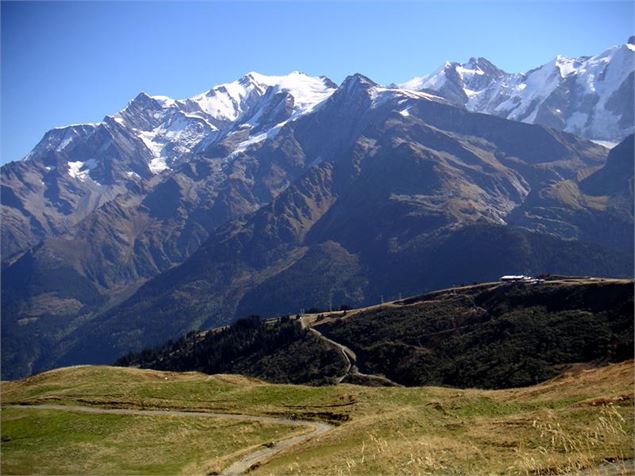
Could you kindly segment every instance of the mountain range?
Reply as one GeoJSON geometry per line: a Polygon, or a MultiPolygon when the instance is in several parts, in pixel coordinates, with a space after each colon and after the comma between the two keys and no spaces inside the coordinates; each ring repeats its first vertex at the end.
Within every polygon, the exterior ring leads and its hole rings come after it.
{"type": "Polygon", "coordinates": [[[632,104],[633,41],[594,57],[571,60],[569,70],[556,61],[524,75],[508,75],[481,58],[463,66],[453,63],[434,74],[399,86],[381,86],[359,73],[348,77],[338,86],[328,79],[295,72],[283,77],[253,73],[184,101],[140,93],[125,109],[97,124],[76,125],[50,130],[25,159],[2,166],[2,378],[14,378],[58,365],[89,362],[108,363],[123,354],[196,329],[225,324],[250,313],[271,315],[336,304],[367,304],[401,292],[410,294],[459,282],[494,278],[506,272],[547,272],[630,276],[633,232],[633,119],[623,104],[632,104]],[[588,139],[623,142],[611,150],[588,139]],[[568,112],[556,123],[548,113],[556,108],[568,112]]]}
{"type": "Polygon", "coordinates": [[[633,132],[633,108],[635,35],[625,44],[610,48],[598,55],[573,58],[560,55],[550,62],[524,73],[506,73],[484,58],[470,58],[467,63],[448,62],[431,74],[415,78],[399,86],[404,88],[432,92],[443,96],[454,104],[466,107],[470,111],[492,114],[510,119],[553,127],[590,139],[614,142],[633,132]]]}

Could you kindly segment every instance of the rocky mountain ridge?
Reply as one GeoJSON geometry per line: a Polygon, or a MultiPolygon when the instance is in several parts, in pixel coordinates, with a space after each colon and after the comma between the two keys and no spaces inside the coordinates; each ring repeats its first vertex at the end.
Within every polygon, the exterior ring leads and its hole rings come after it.
{"type": "MultiPolygon", "coordinates": [[[[122,194],[134,193],[157,181],[156,176],[196,157],[214,157],[218,159],[211,171],[219,174],[245,149],[275,135],[283,124],[310,112],[334,92],[337,86],[326,77],[310,77],[298,71],[285,76],[270,76],[251,72],[233,82],[216,86],[204,93],[182,100],[141,93],[121,111],[96,124],[83,124],[51,129],[22,162],[9,163],[2,167],[2,202],[5,225],[2,230],[2,256],[3,262],[34,246],[46,237],[62,235],[95,209],[122,194]]],[[[553,127],[592,139],[617,142],[633,132],[632,103],[635,39],[592,57],[570,58],[559,56],[553,61],[521,75],[506,73],[483,58],[472,58],[465,64],[448,62],[433,74],[414,79],[398,87],[431,93],[470,110],[553,127]]]]}
{"type": "Polygon", "coordinates": [[[117,355],[201,326],[218,325],[250,312],[283,312],[335,300],[363,304],[389,293],[418,291],[507,272],[510,265],[527,270],[628,275],[632,248],[632,214],[632,170],[625,165],[629,144],[616,148],[619,157],[606,162],[608,149],[556,130],[471,112],[434,93],[382,86],[359,74],[347,77],[338,88],[326,78],[312,78],[299,73],[274,78],[253,73],[182,102],[141,93],[124,110],[96,125],[71,126],[49,132],[26,160],[2,167],[3,317],[3,363],[17,376],[62,363],[113,360],[117,355]],[[493,267],[473,258],[495,259],[501,262],[493,267]],[[610,178],[617,174],[625,179],[615,185],[610,178]]]}
{"type": "Polygon", "coordinates": [[[314,78],[295,72],[285,76],[274,77],[251,73],[234,82],[216,86],[207,92],[185,100],[178,100],[141,93],[121,111],[97,124],[74,125],[53,129],[47,133],[23,161],[6,164],[2,168],[2,204],[4,221],[2,241],[2,256],[5,261],[39,243],[43,238],[62,235],[98,207],[120,195],[144,195],[168,174],[198,156],[216,159],[207,170],[211,181],[218,182],[231,177],[233,160],[245,148],[275,134],[281,124],[308,112],[335,90],[335,85],[326,78],[314,78]]]}
{"type": "Polygon", "coordinates": [[[485,58],[470,58],[467,63],[447,62],[431,74],[415,78],[399,86],[403,88],[430,92],[443,96],[454,104],[463,106],[471,111],[491,114],[510,119],[552,127],[590,139],[617,142],[633,132],[633,98],[635,62],[635,37],[631,37],[626,44],[613,47],[597,55],[574,58],[559,55],[554,60],[525,73],[508,73],[498,68],[485,58]]]}
{"type": "MultiPolygon", "coordinates": [[[[316,112],[284,126],[275,138],[295,144],[311,166],[267,205],[215,229],[208,238],[184,263],[158,275],[120,304],[97,315],[58,341],[48,358],[60,366],[79,361],[108,362],[130,349],[138,349],[197,328],[212,327],[252,313],[274,315],[334,302],[357,305],[380,300],[380,296],[438,288],[453,282],[492,279],[507,272],[563,272],[574,274],[629,275],[631,250],[610,242],[608,234],[591,236],[583,229],[575,239],[561,237],[556,230],[544,230],[507,223],[534,190],[548,189],[552,184],[602,174],[606,148],[555,130],[470,112],[438,99],[381,87],[360,75],[349,77],[316,112]],[[328,159],[324,159],[323,137],[329,137],[328,159]]],[[[624,230],[633,218],[626,216],[624,230]]]]}

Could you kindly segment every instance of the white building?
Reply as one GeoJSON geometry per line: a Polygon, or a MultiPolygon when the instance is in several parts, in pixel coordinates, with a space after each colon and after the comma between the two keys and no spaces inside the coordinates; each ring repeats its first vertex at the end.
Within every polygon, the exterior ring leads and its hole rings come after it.
{"type": "Polygon", "coordinates": [[[522,282],[531,279],[530,277],[523,275],[504,275],[499,278],[500,281],[505,282],[522,282]]]}
{"type": "Polygon", "coordinates": [[[506,283],[516,283],[535,284],[544,282],[544,280],[535,278],[529,276],[521,275],[504,275],[499,278],[500,281],[506,283]]]}

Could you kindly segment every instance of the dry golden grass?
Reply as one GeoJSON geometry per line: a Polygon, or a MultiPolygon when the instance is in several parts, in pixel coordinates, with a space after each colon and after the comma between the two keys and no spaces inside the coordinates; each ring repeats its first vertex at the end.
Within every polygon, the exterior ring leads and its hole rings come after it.
{"type": "Polygon", "coordinates": [[[552,381],[535,387],[498,391],[458,390],[433,388],[405,389],[410,399],[399,398],[400,391],[396,389],[381,389],[393,395],[377,401],[373,411],[365,410],[364,415],[338,428],[320,441],[314,441],[259,468],[255,474],[341,474],[352,475],[375,474],[574,474],[587,468],[589,475],[604,461],[633,459],[633,362],[628,362],[598,369],[578,369],[552,381]]]}
{"type": "MultiPolygon", "coordinates": [[[[537,386],[497,391],[467,390],[433,387],[409,388],[375,388],[346,385],[319,387],[268,384],[255,379],[228,375],[211,376],[195,373],[177,373],[103,367],[78,367],[45,373],[22,381],[2,383],[3,403],[36,403],[41,402],[143,408],[201,409],[219,412],[290,416],[321,419],[342,423],[330,432],[283,453],[256,469],[253,474],[340,474],[351,475],[386,474],[565,474],[598,467],[603,460],[633,459],[633,365],[631,361],[600,368],[575,367],[560,377],[537,386]]],[[[202,468],[195,458],[183,467],[194,474],[202,468]]],[[[250,446],[246,440],[242,449],[226,449],[233,456],[250,446]]],[[[199,457],[209,461],[207,449],[201,446],[199,457]]],[[[188,435],[175,433],[171,444],[178,446],[178,439],[188,435]]],[[[217,459],[213,466],[218,469],[230,460],[217,459]]]]}
{"type": "Polygon", "coordinates": [[[577,183],[572,180],[565,180],[554,185],[547,189],[546,193],[557,200],[571,208],[580,210],[588,207],[588,208],[600,211],[606,210],[608,203],[608,196],[598,196],[586,195],[581,192],[577,183]]]}

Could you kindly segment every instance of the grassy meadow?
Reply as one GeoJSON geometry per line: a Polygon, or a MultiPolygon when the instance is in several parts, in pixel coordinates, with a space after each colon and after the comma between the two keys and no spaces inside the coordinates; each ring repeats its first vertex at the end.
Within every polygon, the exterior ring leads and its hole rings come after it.
{"type": "Polygon", "coordinates": [[[226,419],[165,416],[102,415],[39,409],[5,408],[2,412],[2,474],[63,474],[138,475],[205,474],[217,472],[246,451],[290,435],[299,430],[280,425],[265,425],[253,422],[239,422],[226,419]]]}
{"type": "MultiPolygon", "coordinates": [[[[600,368],[575,367],[553,380],[531,387],[503,390],[461,390],[439,387],[377,388],[348,385],[321,387],[270,384],[242,376],[168,372],[108,367],[74,367],[52,371],[19,381],[2,383],[2,405],[47,403],[143,409],[175,409],[316,419],[336,425],[330,432],[287,450],[254,469],[252,474],[557,474],[597,468],[602,462],[633,459],[633,361],[600,368]]],[[[306,429],[218,419],[158,416],[91,415],[62,411],[2,408],[2,474],[52,473],[57,474],[204,474],[221,471],[242,455],[265,443],[279,440],[306,429]]]]}

